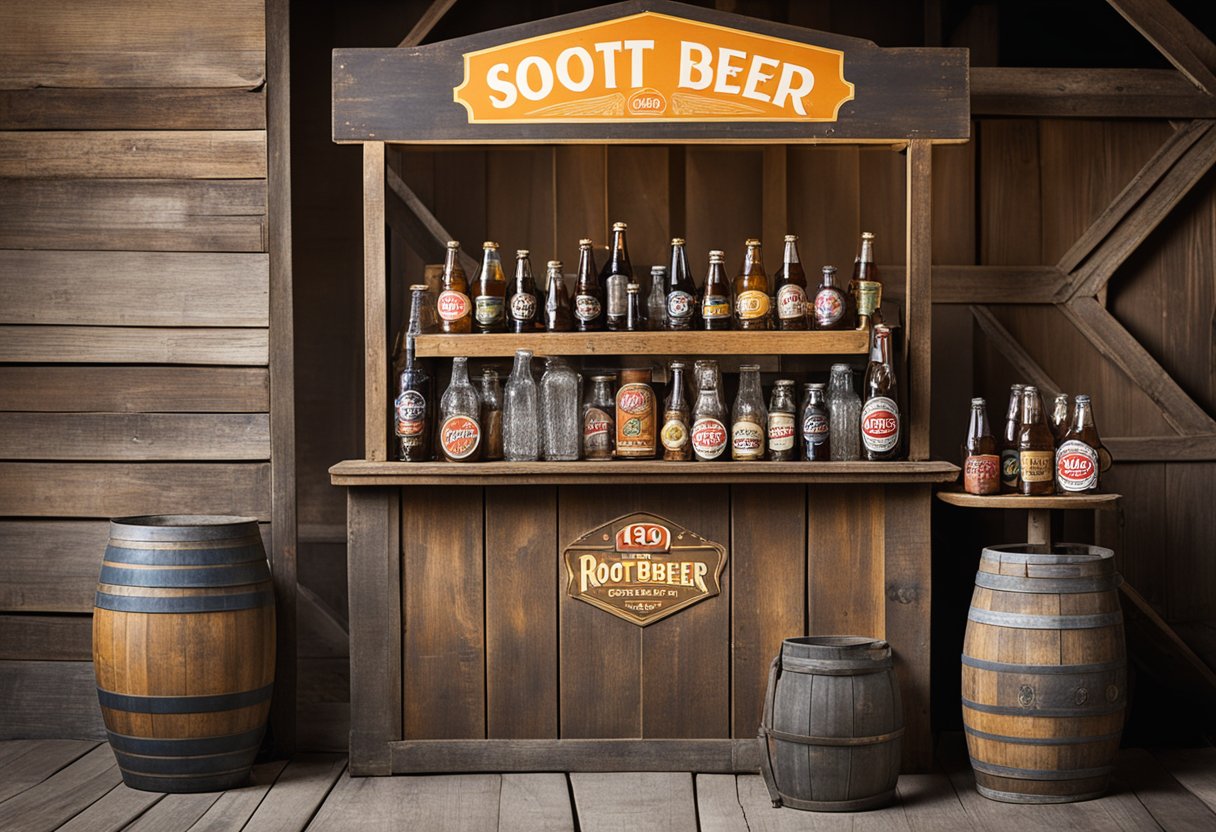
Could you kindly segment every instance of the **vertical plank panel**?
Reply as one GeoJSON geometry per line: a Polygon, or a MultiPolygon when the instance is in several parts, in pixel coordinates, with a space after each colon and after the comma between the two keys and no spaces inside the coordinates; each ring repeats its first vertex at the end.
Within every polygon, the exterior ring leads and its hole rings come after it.
{"type": "MultiPolygon", "coordinates": [[[[790,225],[789,198],[788,145],[770,145],[763,148],[762,167],[763,174],[762,191],[763,205],[762,228],[762,240],[767,250],[772,252],[773,264],[770,268],[775,272],[782,261],[784,236],[788,234],[797,234],[790,225]]],[[[808,263],[806,267],[813,275],[813,267],[808,263]]],[[[800,255],[805,255],[800,246],[800,255]]]]}
{"type": "Polygon", "coordinates": [[[847,282],[860,240],[860,177],[857,147],[830,147],[790,146],[788,159],[789,195],[789,221],[791,232],[800,235],[800,250],[810,283],[817,268],[827,264],[835,265],[842,279],[847,282]]]}
{"type": "MultiPolygon", "coordinates": [[[[733,276],[742,262],[745,238],[762,235],[763,201],[763,150],[755,148],[717,148],[690,146],[685,150],[686,178],[687,235],[693,252],[721,249],[726,252],[726,267],[728,275],[733,276]]],[[[780,256],[780,252],[766,251],[766,269],[771,273],[780,256]]]]}
{"type": "Polygon", "coordinates": [[[988,119],[978,122],[980,181],[982,185],[980,207],[982,263],[994,265],[1021,265],[1042,263],[1040,183],[1038,127],[1036,121],[988,119]]]}
{"type": "Polygon", "coordinates": [[[589,237],[596,241],[597,245],[606,244],[608,231],[606,165],[606,150],[601,146],[562,145],[555,148],[555,184],[554,205],[555,245],[560,259],[570,267],[566,270],[572,273],[577,265],[577,243],[580,238],[589,237]]]}
{"type": "Polygon", "coordinates": [[[487,154],[484,149],[460,147],[440,150],[434,154],[434,212],[436,217],[471,256],[480,261],[482,242],[487,239],[487,154]]]}
{"type": "Polygon", "coordinates": [[[554,486],[486,488],[486,532],[485,537],[487,737],[494,738],[556,738],[558,726],[557,689],[557,576],[550,567],[557,559],[557,494],[554,486]]]}
{"type": "Polygon", "coordinates": [[[731,492],[731,561],[732,591],[731,643],[732,736],[739,739],[754,737],[760,721],[769,663],[778,653],[783,639],[804,634],[806,610],[806,488],[798,486],[771,486],[766,488],[736,487],[731,492]]]}
{"type": "Polygon", "coordinates": [[[513,273],[514,252],[518,249],[533,250],[532,260],[535,272],[542,268],[545,261],[553,258],[558,250],[558,242],[554,238],[554,149],[550,147],[496,147],[488,150],[486,174],[487,238],[500,242],[503,259],[509,275],[513,273]]]}
{"type": "Polygon", "coordinates": [[[623,221],[628,223],[629,250],[636,277],[646,291],[651,266],[668,264],[670,238],[684,232],[670,226],[668,150],[661,146],[608,146],[606,150],[607,180],[607,218],[609,222],[623,221]]]}
{"type": "Polygon", "coordinates": [[[905,299],[906,308],[905,357],[908,368],[906,394],[908,405],[908,455],[910,460],[923,460],[929,457],[930,416],[931,412],[931,355],[932,299],[931,291],[932,245],[932,146],[923,140],[914,140],[909,143],[907,154],[906,220],[907,260],[905,299]]]}
{"type": "MultiPolygon", "coordinates": [[[[1102,537],[1098,544],[1115,548],[1116,566],[1123,579],[1159,610],[1166,610],[1168,589],[1167,576],[1173,567],[1173,538],[1168,525],[1166,463],[1117,463],[1102,477],[1102,489],[1123,495],[1116,511],[1095,513],[1099,529],[1114,527],[1114,534],[1102,537]]],[[[1196,500],[1195,495],[1183,495],[1184,502],[1196,500]]]]}
{"type": "Polygon", "coordinates": [[[364,432],[365,459],[381,461],[387,459],[388,437],[388,382],[385,238],[385,199],[384,142],[368,142],[363,145],[364,318],[365,417],[364,432]]]}
{"type": "Polygon", "coordinates": [[[808,633],[812,635],[850,635],[881,637],[885,630],[885,612],[883,601],[884,492],[881,486],[831,486],[807,487],[807,555],[808,633]]]}
{"type": "Polygon", "coordinates": [[[644,504],[658,515],[666,517],[727,548],[728,563],[721,576],[721,593],[649,626],[642,630],[642,733],[643,737],[726,738],[730,736],[730,698],[729,673],[730,613],[729,488],[725,486],[693,488],[648,489],[644,504]]]}
{"type": "Polygon", "coordinates": [[[1211,555],[1212,541],[1216,541],[1216,512],[1212,511],[1211,496],[1216,488],[1216,463],[1169,463],[1165,465],[1167,528],[1171,530],[1168,545],[1166,615],[1172,621],[1210,620],[1216,617],[1216,600],[1213,596],[1213,589],[1216,585],[1216,562],[1211,555]]]}
{"type": "Polygon", "coordinates": [[[859,162],[860,222],[861,230],[875,232],[875,257],[879,264],[902,264],[906,262],[905,237],[907,232],[905,219],[906,167],[903,156],[887,147],[867,147],[859,148],[858,157],[859,162]]]}
{"type": "Polygon", "coordinates": [[[419,487],[402,491],[402,602],[404,613],[404,734],[406,739],[465,739],[485,737],[485,614],[483,582],[484,489],[453,487],[419,487]]]}

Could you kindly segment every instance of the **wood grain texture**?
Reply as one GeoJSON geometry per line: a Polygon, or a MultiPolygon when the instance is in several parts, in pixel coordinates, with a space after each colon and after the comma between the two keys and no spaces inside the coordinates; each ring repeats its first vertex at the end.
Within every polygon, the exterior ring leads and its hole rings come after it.
{"type": "Polygon", "coordinates": [[[0,615],[0,660],[83,661],[91,661],[92,623],[90,616],[0,615]]]}
{"type": "Polygon", "coordinates": [[[620,772],[599,774],[576,773],[569,775],[580,828],[584,832],[608,832],[612,830],[629,829],[639,832],[696,832],[697,825],[692,774],[683,772],[653,773],[620,772]]]}
{"type": "Polygon", "coordinates": [[[23,832],[50,832],[106,794],[120,782],[120,776],[112,753],[107,745],[101,745],[67,767],[35,786],[0,804],[0,828],[19,830],[23,832]]]}
{"type": "Polygon", "coordinates": [[[783,639],[803,635],[806,627],[806,489],[799,487],[739,488],[731,489],[731,578],[733,583],[731,625],[731,680],[732,736],[740,739],[754,736],[760,723],[769,663],[778,654],[783,639]]]}
{"type": "Polygon", "coordinates": [[[970,72],[971,111],[973,116],[984,116],[1126,118],[1210,118],[1216,115],[1216,99],[1198,90],[1178,71],[1167,69],[1031,68],[972,66],[970,72]]]}
{"type": "Polygon", "coordinates": [[[868,329],[838,331],[776,332],[658,332],[566,333],[450,335],[422,335],[417,338],[418,356],[512,356],[517,348],[531,349],[542,355],[717,355],[834,354],[865,354],[869,335],[868,329]]]}
{"type": "Polygon", "coordinates": [[[556,240],[553,211],[556,186],[554,171],[554,147],[535,147],[531,148],[491,148],[487,151],[486,168],[486,239],[500,242],[503,261],[509,279],[514,273],[514,252],[519,249],[531,249],[534,276],[539,280],[544,278],[544,263],[551,258],[565,260],[568,272],[573,272],[577,263],[577,239],[556,240]]]}
{"type": "Polygon", "coordinates": [[[851,635],[881,638],[885,632],[885,606],[883,589],[884,513],[884,495],[882,487],[860,486],[835,488],[811,486],[807,490],[807,633],[811,635],[851,635]]]}
{"type": "Polygon", "coordinates": [[[32,363],[82,363],[266,365],[268,361],[268,330],[216,328],[207,329],[38,325],[0,325],[0,361],[32,363]]]}
{"type": "Polygon", "coordinates": [[[260,130],[266,128],[266,103],[264,90],[235,88],[120,88],[98,89],[37,87],[30,89],[0,89],[0,130],[205,130],[221,126],[233,130],[260,130]]]}
{"type": "Polygon", "coordinates": [[[498,814],[498,832],[575,832],[569,789],[565,775],[558,773],[543,774],[502,774],[498,814]]]}
{"type": "Polygon", "coordinates": [[[486,691],[484,549],[484,505],[482,489],[429,488],[409,490],[402,495],[402,531],[401,601],[403,613],[404,738],[453,739],[486,737],[486,691]]]}
{"type": "Polygon", "coordinates": [[[270,456],[270,416],[266,414],[96,414],[0,413],[0,460],[122,461],[193,460],[267,460],[270,456]]]}
{"type": "Polygon", "coordinates": [[[259,252],[264,250],[266,186],[264,180],[210,180],[0,179],[0,246],[6,248],[106,250],[259,252]]]}
{"type": "Polygon", "coordinates": [[[1041,221],[1039,136],[1037,123],[1029,120],[985,119],[979,126],[979,177],[982,184],[979,203],[981,262],[990,265],[1020,265],[1041,263],[1042,234],[1041,221]]]}
{"type": "Polygon", "coordinates": [[[547,566],[559,559],[557,535],[557,489],[552,487],[532,487],[517,489],[495,488],[485,489],[485,631],[486,735],[491,738],[556,738],[558,734],[557,631],[557,575],[547,566]]]}
{"type": "Polygon", "coordinates": [[[211,463],[49,463],[10,462],[0,464],[0,503],[8,515],[34,517],[103,517],[182,513],[238,515],[270,519],[269,466],[263,463],[235,464],[211,463]]]}
{"type": "Polygon", "coordinates": [[[136,0],[119,0],[100,9],[88,0],[72,0],[48,8],[36,0],[21,0],[5,4],[0,13],[0,84],[6,88],[63,87],[230,87],[253,89],[264,79],[264,4],[250,0],[224,0],[204,6],[182,0],[171,0],[152,9],[136,0]]]}
{"type": "MultiPolygon", "coordinates": [[[[605,147],[572,145],[554,147],[555,187],[553,212],[555,244],[568,246],[585,236],[607,245],[610,222],[607,203],[607,151],[605,147]]],[[[597,251],[597,266],[601,266],[606,253],[602,249],[597,251]]]]}
{"type": "Polygon", "coordinates": [[[496,832],[498,825],[501,779],[497,774],[421,777],[340,778],[308,828],[320,832],[372,832],[397,826],[414,829],[457,829],[472,832],[496,832]]]}
{"type": "Polygon", "coordinates": [[[1121,753],[1116,767],[1115,780],[1121,785],[1134,790],[1139,800],[1163,829],[1198,829],[1209,828],[1216,823],[1216,810],[1206,801],[1177,780],[1149,751],[1142,749],[1128,749],[1121,753]]]}
{"type": "MultiPolygon", "coordinates": [[[[609,222],[628,221],[628,244],[635,280],[645,287],[649,285],[649,272],[651,265],[670,265],[670,238],[685,233],[682,229],[671,227],[670,206],[671,202],[668,149],[663,147],[610,146],[605,147],[606,161],[606,209],[609,222]]],[[[577,264],[576,240],[559,240],[558,245],[569,252],[572,265],[577,264]]],[[[602,267],[606,254],[596,262],[602,267]]],[[[591,235],[597,238],[600,232],[597,228],[591,235]]]]}
{"type": "Polygon", "coordinates": [[[109,533],[109,523],[104,521],[5,520],[0,527],[0,609],[21,612],[55,612],[88,613],[92,610],[98,575],[109,533]]]}
{"type": "MultiPolygon", "coordinates": [[[[860,233],[860,190],[859,151],[858,147],[808,147],[792,145],[787,148],[787,174],[789,181],[788,220],[790,233],[799,234],[800,255],[810,264],[830,264],[838,267],[840,276],[850,272],[850,264],[855,256],[860,233]],[[801,198],[805,194],[815,194],[815,198],[801,198]]],[[[814,277],[813,272],[808,278],[809,283],[814,277]]],[[[779,250],[772,255],[780,256],[779,250]]]]}
{"type": "MultiPolygon", "coordinates": [[[[105,736],[100,709],[97,702],[96,685],[92,662],[58,661],[0,661],[0,696],[7,705],[0,713],[0,738],[65,738],[103,740],[105,736]]],[[[113,757],[108,746],[101,746],[112,765],[113,757]]],[[[3,814],[0,814],[0,828],[4,828],[3,814]]],[[[119,779],[115,770],[114,783],[119,779]]],[[[7,807],[10,801],[0,805],[7,807]]]]}
{"type": "Polygon", "coordinates": [[[705,774],[697,774],[695,780],[698,827],[705,832],[749,832],[749,826],[740,803],[735,775],[705,774]]]}
{"type": "Polygon", "coordinates": [[[1048,266],[936,266],[932,266],[932,304],[946,304],[1055,303],[1071,287],[1066,276],[1059,268],[1048,266]]]}
{"type": "Polygon", "coordinates": [[[56,832],[117,832],[125,829],[164,797],[163,794],[132,789],[120,783],[83,811],[73,817],[56,832]]]}
{"type": "Polygon", "coordinates": [[[146,812],[127,827],[123,832],[156,832],[167,829],[188,829],[206,813],[210,810],[220,797],[220,792],[192,794],[172,794],[166,795],[146,812]]]}
{"type": "Polygon", "coordinates": [[[0,802],[5,800],[41,782],[97,747],[97,741],[53,739],[39,740],[6,740],[0,748],[0,802]]]}
{"type": "Polygon", "coordinates": [[[745,740],[723,739],[575,739],[543,740],[422,740],[391,743],[393,773],[539,771],[554,769],[569,772],[660,772],[676,770],[719,773],[758,770],[759,760],[755,738],[745,740]]]}
{"type": "MultiPolygon", "coordinates": [[[[243,828],[264,800],[287,765],[289,761],[276,761],[255,765],[252,770],[250,784],[242,788],[228,791],[222,794],[190,828],[190,832],[225,832],[229,830],[243,828]]],[[[82,827],[82,832],[88,827],[82,827]]]]}
{"type": "Polygon", "coordinates": [[[387,419],[389,400],[387,390],[388,379],[385,238],[385,179],[384,146],[383,142],[368,142],[363,148],[363,228],[364,250],[364,316],[365,398],[364,457],[370,460],[383,460],[387,458],[387,419]]]}
{"type": "Polygon", "coordinates": [[[1206,34],[1192,24],[1166,0],[1108,0],[1109,4],[1162,53],[1171,64],[1198,89],[1210,96],[1216,95],[1216,47],[1206,34]]]}
{"type": "Polygon", "coordinates": [[[0,412],[103,413],[264,413],[270,410],[268,371],[264,368],[249,367],[73,366],[0,366],[0,412]]]}
{"type": "Polygon", "coordinates": [[[1170,461],[1183,462],[1216,461],[1216,434],[1180,435],[1130,437],[1104,437],[1102,442],[1116,460],[1122,462],[1170,461]]]}
{"type": "Polygon", "coordinates": [[[906,240],[905,352],[908,369],[905,397],[908,404],[907,451],[909,460],[929,459],[931,396],[932,264],[932,146],[923,140],[914,140],[909,143],[907,154],[906,189],[906,240]]]}
{"type": "Polygon", "coordinates": [[[268,257],[258,254],[44,251],[0,250],[0,323],[136,326],[264,327],[268,325],[268,257]]]}
{"type": "Polygon", "coordinates": [[[1191,793],[1198,797],[1212,810],[1216,812],[1216,750],[1209,748],[1195,749],[1166,749],[1152,751],[1153,755],[1166,770],[1191,793]]]}
{"type": "Polygon", "coordinates": [[[406,36],[398,45],[399,48],[412,47],[417,46],[422,43],[430,32],[457,0],[431,0],[420,17],[415,23],[406,36]]]}
{"type": "Polygon", "coordinates": [[[1039,396],[1056,395],[1062,388],[1047,373],[991,311],[981,306],[971,306],[970,310],[977,323],[989,342],[1015,369],[1019,378],[1031,383],[1041,391],[1039,396]]]}
{"type": "Polygon", "coordinates": [[[1169,532],[1169,560],[1165,567],[1168,591],[1166,610],[1169,619],[1179,621],[1216,619],[1216,600],[1209,590],[1216,582],[1216,564],[1203,555],[1210,545],[1206,542],[1216,539],[1216,513],[1196,508],[1196,495],[1208,494],[1216,483],[1216,463],[1173,463],[1165,465],[1166,519],[1169,532]]]}
{"type": "Polygon", "coordinates": [[[14,178],[165,179],[257,179],[266,177],[266,132],[261,130],[161,131],[69,131],[0,132],[0,176],[14,178]]]}
{"type": "Polygon", "coordinates": [[[346,756],[337,754],[296,754],[279,776],[272,788],[243,827],[241,832],[283,832],[302,829],[309,823],[346,770],[346,756]]]}

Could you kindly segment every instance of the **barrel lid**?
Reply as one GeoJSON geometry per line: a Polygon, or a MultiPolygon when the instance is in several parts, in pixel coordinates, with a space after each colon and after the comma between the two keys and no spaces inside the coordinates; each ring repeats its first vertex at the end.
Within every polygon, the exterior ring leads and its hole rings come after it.
{"type": "Polygon", "coordinates": [[[890,658],[891,652],[889,644],[885,641],[869,637],[843,635],[845,636],[808,636],[788,638],[783,641],[782,656],[811,659],[842,659],[859,660],[868,658],[878,662],[890,658]]]}
{"type": "Polygon", "coordinates": [[[258,534],[258,522],[256,518],[239,516],[209,515],[151,515],[116,518],[110,521],[110,539],[141,541],[210,541],[244,537],[258,534]]]}

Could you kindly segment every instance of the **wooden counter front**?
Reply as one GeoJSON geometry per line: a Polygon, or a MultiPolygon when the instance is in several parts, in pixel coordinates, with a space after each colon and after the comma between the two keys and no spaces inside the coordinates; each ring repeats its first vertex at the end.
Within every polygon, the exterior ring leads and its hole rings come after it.
{"type": "Polygon", "coordinates": [[[333,482],[348,486],[352,667],[351,773],[542,770],[639,770],[756,771],[756,733],[770,661],[785,637],[806,634],[855,634],[886,638],[894,647],[905,707],[905,771],[927,770],[932,760],[929,727],[930,483],[953,479],[959,469],[946,463],[663,463],[405,464],[350,461],[332,468],[333,482]],[[642,628],[566,595],[562,549],[590,528],[633,511],[651,511],[726,547],[721,593],[642,628]]]}

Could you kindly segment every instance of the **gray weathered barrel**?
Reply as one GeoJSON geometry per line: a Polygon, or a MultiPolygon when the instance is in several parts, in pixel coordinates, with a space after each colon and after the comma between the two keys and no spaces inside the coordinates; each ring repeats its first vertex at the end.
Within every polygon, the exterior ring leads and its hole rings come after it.
{"type": "Polygon", "coordinates": [[[275,663],[275,619],[273,586],[256,520],[236,517],[164,516],[113,520],[96,596],[93,625],[93,653],[99,700],[109,739],[126,784],[132,788],[169,792],[205,792],[237,787],[246,781],[263,736],[269,711],[275,663]]]}
{"type": "Polygon", "coordinates": [[[983,552],[968,619],[962,662],[962,711],[968,747],[979,793],[995,800],[1023,803],[1064,803],[1099,797],[1105,791],[1119,745],[1126,704],[1126,664],[1123,626],[1112,550],[1091,546],[1062,543],[1054,547],[1028,544],[987,547],[983,552]]]}
{"type": "Polygon", "coordinates": [[[817,811],[857,811],[878,808],[893,800],[900,767],[903,721],[898,684],[892,668],[891,650],[886,642],[863,637],[838,636],[788,638],[772,663],[760,731],[762,771],[774,805],[817,811]]]}

